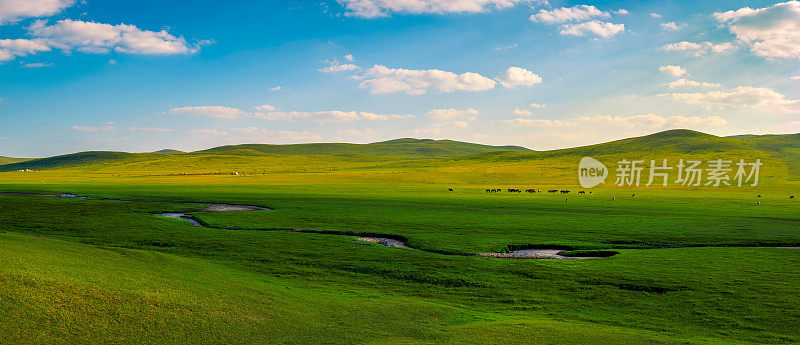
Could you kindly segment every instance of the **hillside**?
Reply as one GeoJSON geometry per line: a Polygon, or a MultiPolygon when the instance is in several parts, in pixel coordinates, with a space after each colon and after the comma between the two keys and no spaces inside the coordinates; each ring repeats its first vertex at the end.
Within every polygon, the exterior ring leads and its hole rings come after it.
{"type": "Polygon", "coordinates": [[[0,172],[11,171],[24,170],[28,169],[33,170],[44,170],[102,163],[117,161],[136,156],[136,154],[121,152],[99,151],[84,152],[57,156],[46,158],[36,159],[10,164],[0,165],[0,172]]]}
{"type": "Polygon", "coordinates": [[[299,144],[281,145],[255,144],[233,145],[223,146],[201,151],[194,152],[196,153],[231,154],[260,154],[303,155],[333,155],[354,154],[372,156],[384,156],[418,158],[436,158],[453,157],[500,151],[531,152],[527,148],[516,146],[494,146],[447,140],[438,140],[405,138],[387,141],[365,144],[333,143],[299,144]]]}
{"type": "Polygon", "coordinates": [[[625,154],[639,155],[645,153],[651,156],[655,154],[670,155],[678,154],[682,155],[723,153],[728,154],[741,152],[758,153],[769,155],[795,155],[800,148],[800,134],[759,136],[721,137],[691,130],[679,129],[665,131],[639,137],[635,137],[592,145],[572,148],[524,153],[491,153],[462,158],[501,160],[512,161],[572,156],[607,156],[625,154]]]}
{"type": "Polygon", "coordinates": [[[188,153],[183,153],[164,150],[155,153],[85,152],[1,165],[0,171],[33,170],[46,170],[72,168],[117,171],[121,170],[163,174],[200,173],[228,173],[234,171],[262,172],[275,171],[331,171],[339,169],[355,169],[379,166],[402,168],[436,166],[442,167],[476,163],[506,163],[549,160],[557,163],[562,156],[571,162],[576,157],[590,156],[594,157],[651,159],[690,155],[702,159],[727,157],[760,158],[788,168],[791,175],[800,175],[800,134],[733,137],[721,137],[689,130],[671,130],[644,136],[573,148],[547,151],[533,151],[517,146],[491,146],[447,140],[399,139],[369,144],[350,144],[334,143],[275,145],[252,144],[224,146],[188,153]]]}
{"type": "Polygon", "coordinates": [[[22,162],[29,160],[31,159],[27,158],[18,158],[6,157],[0,156],[0,165],[17,163],[22,162]]]}

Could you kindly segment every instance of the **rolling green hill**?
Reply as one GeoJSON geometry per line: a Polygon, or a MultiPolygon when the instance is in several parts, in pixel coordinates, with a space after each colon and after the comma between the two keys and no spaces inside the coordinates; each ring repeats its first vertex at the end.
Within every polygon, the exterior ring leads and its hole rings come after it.
{"type": "Polygon", "coordinates": [[[185,153],[174,150],[163,150],[152,153],[134,153],[98,151],[78,153],[0,165],[0,171],[33,170],[45,170],[107,166],[122,166],[141,171],[160,171],[166,173],[198,173],[259,170],[274,171],[276,167],[318,170],[362,166],[367,166],[369,162],[397,161],[401,166],[405,160],[417,160],[416,166],[453,164],[453,160],[461,162],[517,162],[587,156],[615,158],[622,157],[668,158],[678,156],[696,156],[704,159],[718,156],[750,158],[754,157],[780,161],[779,165],[788,167],[792,175],[800,175],[800,134],[727,137],[720,137],[695,131],[680,129],[660,132],[644,136],[573,148],[545,151],[534,151],[518,146],[493,146],[454,141],[405,138],[368,144],[327,143],[279,145],[251,144],[222,146],[200,151],[185,153]],[[439,162],[432,164],[431,158],[439,162]]]}
{"type": "Polygon", "coordinates": [[[17,163],[22,162],[29,160],[31,159],[27,158],[18,158],[6,157],[0,156],[0,165],[17,163]]]}
{"type": "Polygon", "coordinates": [[[87,165],[117,161],[127,158],[135,157],[136,154],[121,152],[99,151],[84,152],[57,156],[46,158],[36,159],[10,164],[0,165],[0,172],[5,171],[13,171],[29,169],[32,170],[46,170],[83,165],[87,165]]]}
{"type": "Polygon", "coordinates": [[[301,144],[280,145],[251,144],[223,146],[196,152],[200,153],[227,154],[259,154],[306,155],[331,155],[356,154],[374,156],[386,156],[424,158],[434,158],[453,157],[500,151],[531,152],[527,148],[516,146],[492,146],[448,140],[438,140],[406,138],[367,144],[331,143],[301,144]]]}
{"type": "Polygon", "coordinates": [[[580,147],[547,151],[540,151],[524,153],[494,153],[480,154],[469,158],[479,159],[490,158],[498,161],[505,160],[512,161],[569,156],[606,156],[624,154],[661,154],[672,155],[677,154],[688,155],[695,154],[734,153],[747,152],[773,155],[796,154],[800,147],[800,134],[759,136],[721,137],[690,130],[678,129],[659,132],[654,134],[580,147]]]}

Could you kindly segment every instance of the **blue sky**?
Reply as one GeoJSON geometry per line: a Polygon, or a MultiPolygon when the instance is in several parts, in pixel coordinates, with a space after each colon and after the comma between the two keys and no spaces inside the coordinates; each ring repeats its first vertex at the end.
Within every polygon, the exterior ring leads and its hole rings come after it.
{"type": "Polygon", "coordinates": [[[674,128],[689,128],[720,135],[800,132],[800,2],[748,1],[629,1],[423,0],[217,1],[160,1],[0,0],[0,156],[36,157],[88,150],[152,151],[164,148],[191,150],[236,143],[371,142],[401,137],[442,138],[490,144],[517,144],[538,150],[595,143],[674,128]]]}

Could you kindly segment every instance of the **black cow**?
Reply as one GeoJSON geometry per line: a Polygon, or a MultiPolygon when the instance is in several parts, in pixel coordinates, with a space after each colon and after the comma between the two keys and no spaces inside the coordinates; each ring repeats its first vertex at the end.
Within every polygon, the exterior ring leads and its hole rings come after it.
{"type": "Polygon", "coordinates": [[[579,191],[578,194],[586,194],[586,192],[584,191],[579,191]]]}
{"type": "Polygon", "coordinates": [[[560,193],[563,194],[567,194],[571,192],[568,190],[561,190],[560,193]]]}
{"type": "Polygon", "coordinates": [[[557,190],[548,190],[548,193],[556,193],[559,191],[557,190]]]}
{"type": "Polygon", "coordinates": [[[451,192],[454,190],[451,188],[447,189],[451,192]]]}
{"type": "Polygon", "coordinates": [[[795,199],[795,196],[790,196],[789,199],[795,199]]]}

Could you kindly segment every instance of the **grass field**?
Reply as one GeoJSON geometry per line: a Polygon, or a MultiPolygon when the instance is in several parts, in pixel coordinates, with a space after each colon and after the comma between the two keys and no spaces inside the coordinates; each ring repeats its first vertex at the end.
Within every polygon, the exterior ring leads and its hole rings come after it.
{"type": "Polygon", "coordinates": [[[676,132],[568,151],[480,153],[476,155],[431,157],[354,154],[207,153],[122,155],[63,163],[64,159],[35,163],[53,170],[0,173],[0,191],[42,194],[67,192],[91,197],[85,200],[0,194],[0,338],[9,343],[517,343],[548,344],[579,343],[799,343],[800,250],[786,247],[800,247],[800,204],[789,196],[800,195],[796,137],[717,138],[688,132],[676,132]],[[615,187],[612,180],[579,197],[575,170],[582,155],[595,156],[611,168],[619,158],[763,159],[762,182],[759,187],[615,187]],[[537,246],[584,250],[614,250],[620,254],[597,260],[515,260],[456,255],[537,246]],[[413,249],[390,248],[355,241],[355,237],[339,235],[352,230],[403,237],[413,249]],[[179,202],[229,203],[270,207],[271,211],[201,213],[204,206],[179,202]],[[487,188],[571,189],[571,194],[485,193],[487,188]],[[188,213],[209,227],[196,227],[183,220],[154,216],[167,211],[188,213]],[[329,233],[273,231],[281,229],[319,229],[329,233]]]}

